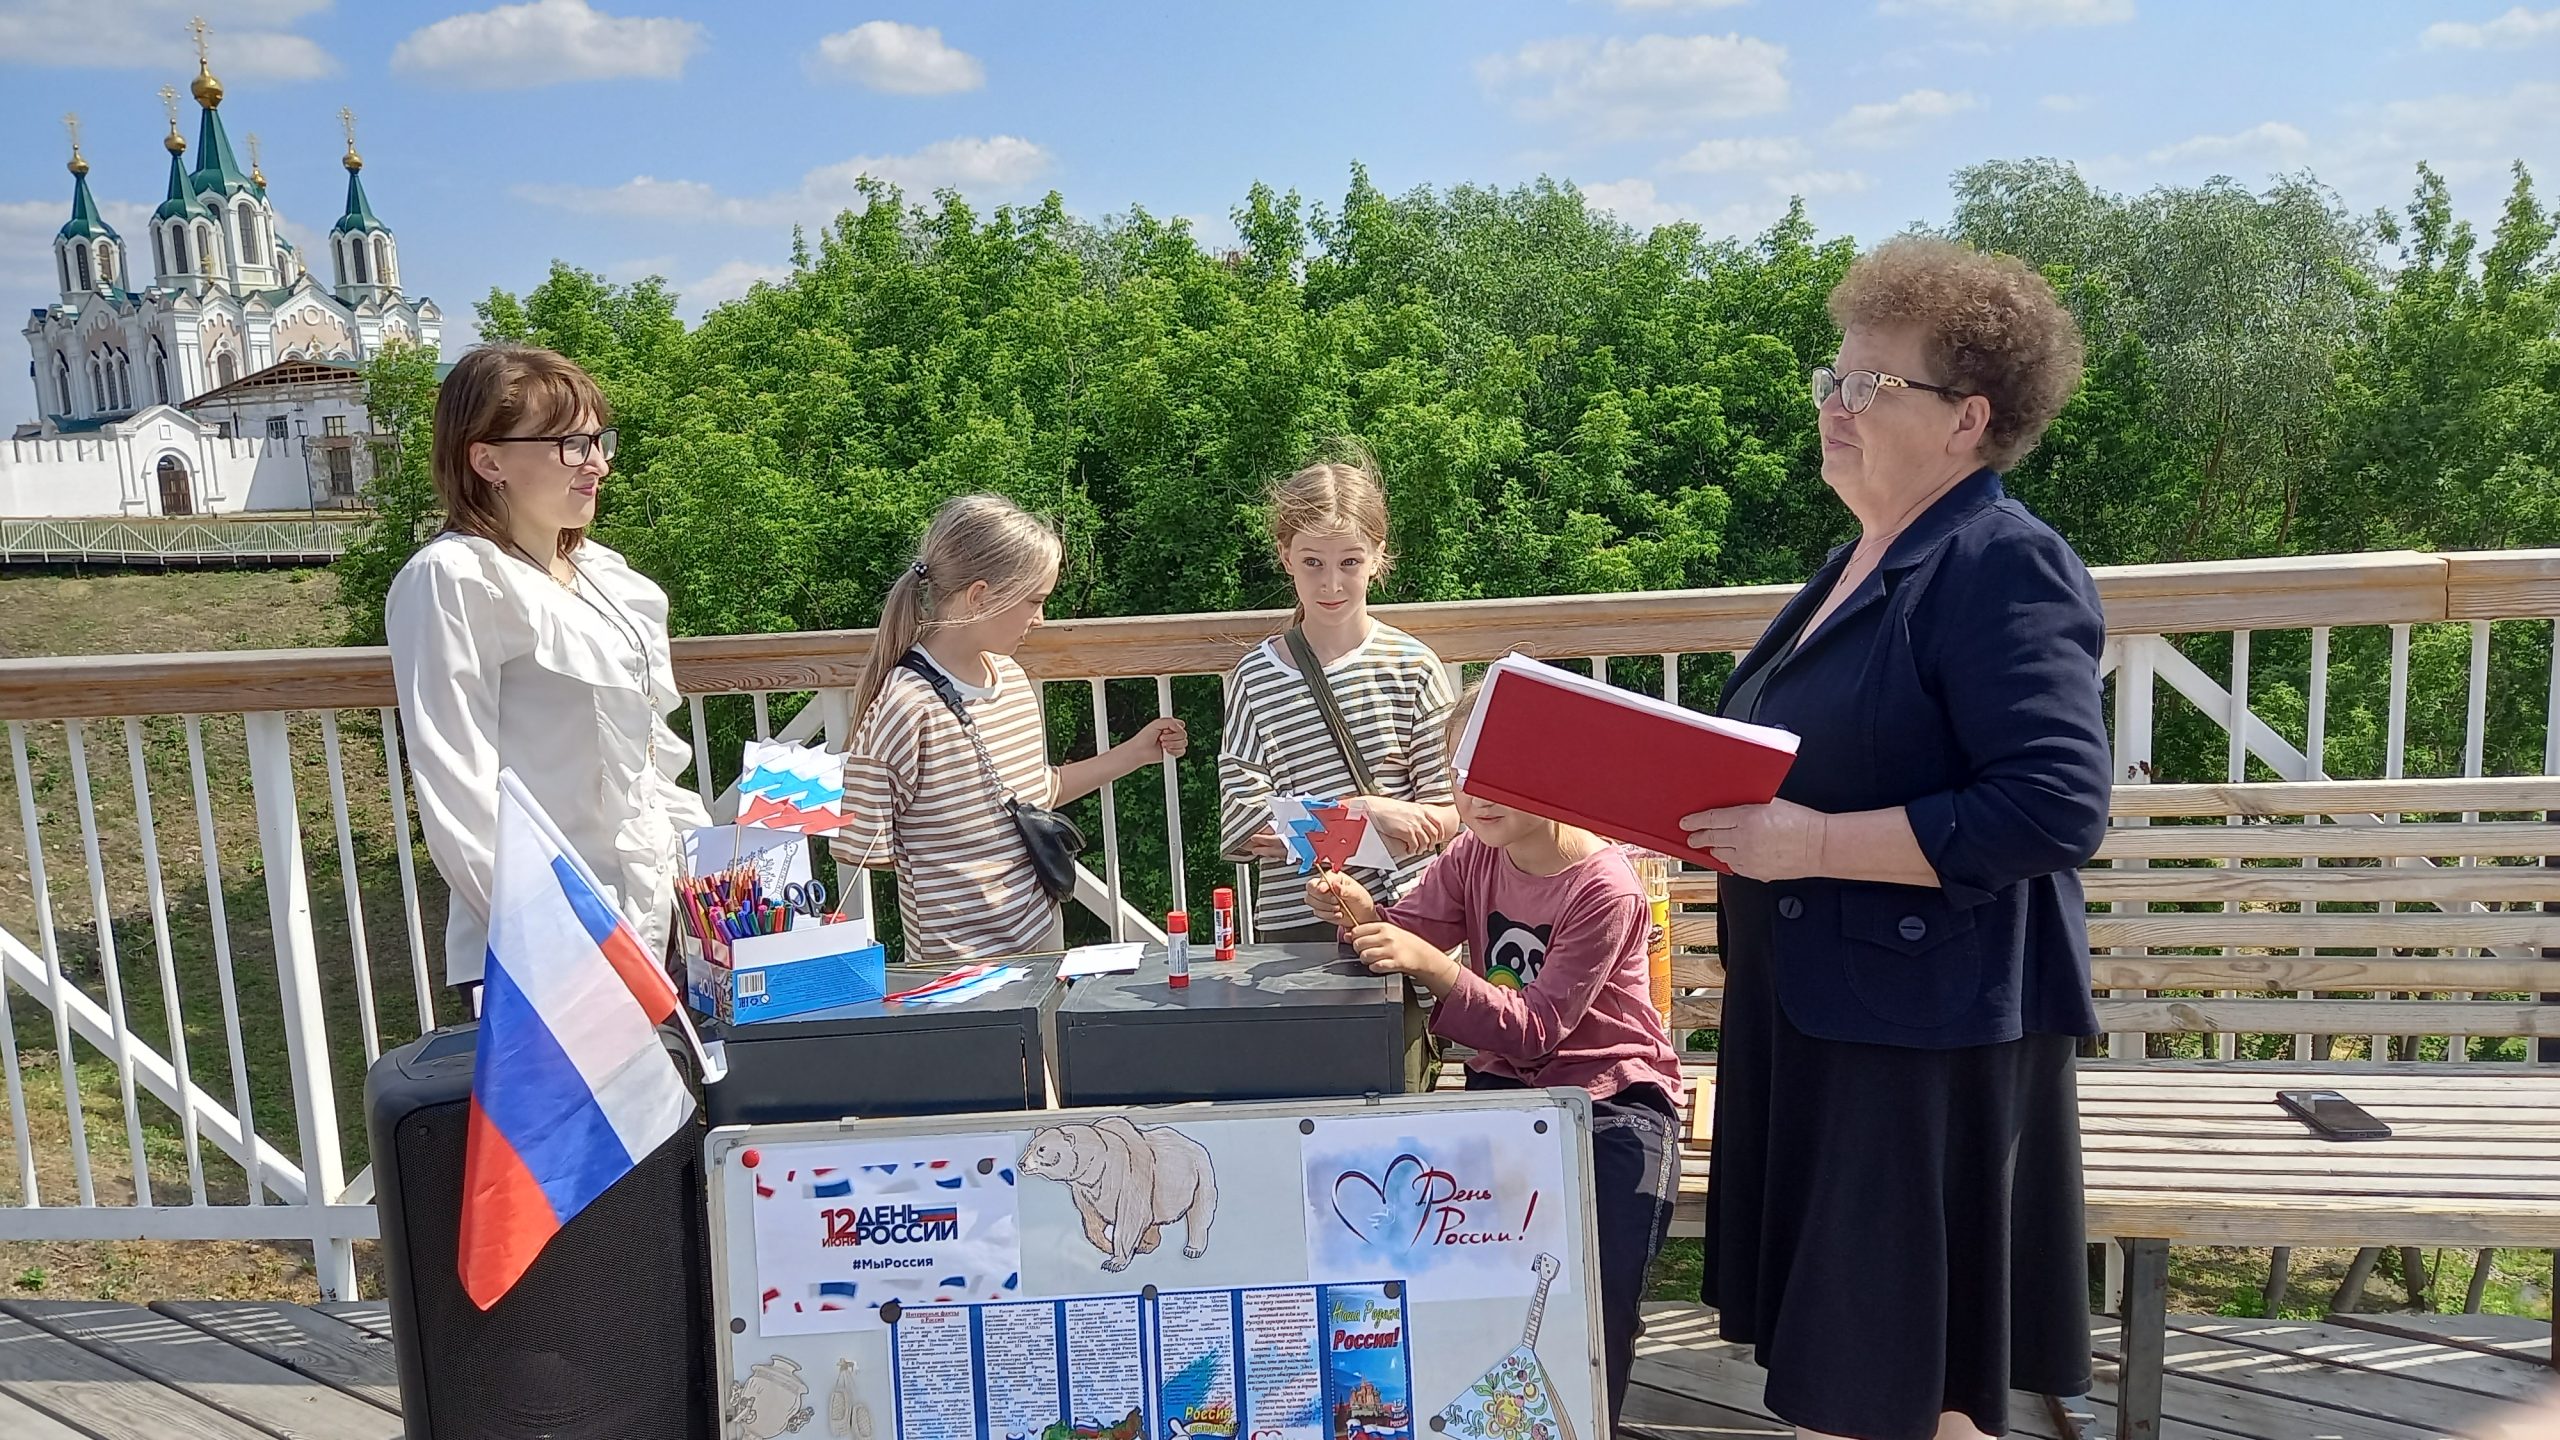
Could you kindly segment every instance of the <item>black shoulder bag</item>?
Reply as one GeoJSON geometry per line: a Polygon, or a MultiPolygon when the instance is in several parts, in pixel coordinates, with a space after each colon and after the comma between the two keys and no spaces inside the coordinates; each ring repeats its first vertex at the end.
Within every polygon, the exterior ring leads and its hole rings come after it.
{"type": "MultiPolygon", "coordinates": [[[[1315,701],[1327,729],[1362,795],[1378,794],[1374,778],[1360,754],[1328,679],[1301,627],[1291,627],[1282,639],[1315,701]]],[[[1416,987],[1408,984],[1404,991],[1406,1093],[1429,1093],[1435,1088],[1442,1059],[1439,1038],[1428,1030],[1429,1017],[1416,987]]],[[[1380,887],[1392,891],[1394,878],[1392,871],[1380,887]]],[[[1384,903],[1393,903],[1393,893],[1378,898],[1384,903]]]]}
{"type": "Polygon", "coordinates": [[[949,678],[921,654],[910,650],[899,665],[926,682],[949,709],[975,753],[989,783],[1024,844],[1041,888],[1054,901],[1063,903],[1074,894],[1077,858],[1088,844],[1074,821],[1057,811],[1025,803],[1006,784],[983,741],[961,695],[949,678]]]}

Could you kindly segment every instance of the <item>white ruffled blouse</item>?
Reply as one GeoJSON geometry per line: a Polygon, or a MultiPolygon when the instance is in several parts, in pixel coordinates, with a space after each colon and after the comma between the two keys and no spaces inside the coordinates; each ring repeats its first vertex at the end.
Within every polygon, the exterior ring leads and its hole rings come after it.
{"type": "Polygon", "coordinates": [[[500,768],[511,767],[608,890],[653,956],[662,952],[668,936],[682,831],[710,823],[697,794],[678,781],[692,754],[664,720],[680,703],[669,656],[667,596],[615,552],[589,539],[572,556],[582,578],[576,592],[489,540],[448,532],[421,548],[396,577],[385,605],[388,635],[419,814],[430,855],[451,890],[445,949],[449,981],[477,981],[484,973],[500,768]]]}

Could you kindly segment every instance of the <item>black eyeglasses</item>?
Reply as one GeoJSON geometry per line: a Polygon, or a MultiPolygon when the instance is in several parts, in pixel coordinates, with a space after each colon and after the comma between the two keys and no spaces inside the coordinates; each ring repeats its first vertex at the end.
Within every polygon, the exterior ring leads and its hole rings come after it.
{"type": "Polygon", "coordinates": [[[595,432],[537,436],[499,437],[483,443],[556,443],[562,464],[573,467],[586,463],[592,449],[610,464],[618,450],[618,429],[607,427],[595,432]]]}
{"type": "Polygon", "coordinates": [[[1837,393],[1847,414],[1862,414],[1883,389],[1905,389],[1932,393],[1954,400],[1969,398],[1971,393],[1871,370],[1835,371],[1828,365],[1812,369],[1810,376],[1811,393],[1817,408],[1837,393]]]}

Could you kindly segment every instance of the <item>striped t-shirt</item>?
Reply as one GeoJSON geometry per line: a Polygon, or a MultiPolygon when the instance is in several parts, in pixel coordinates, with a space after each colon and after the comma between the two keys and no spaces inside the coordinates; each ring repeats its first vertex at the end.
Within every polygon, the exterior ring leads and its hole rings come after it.
{"type": "MultiPolygon", "coordinates": [[[[847,823],[830,842],[839,862],[896,869],[906,964],[938,965],[1038,952],[1052,946],[1060,911],[1041,888],[1026,848],[960,725],[930,685],[908,670],[894,670],[855,731],[844,776],[847,823]]],[[[970,716],[1005,782],[1024,804],[1047,807],[1055,795],[1055,773],[1048,763],[1043,717],[1034,685],[1010,657],[989,655],[994,687],[959,686],[970,716]]]]}
{"type": "MultiPolygon", "coordinates": [[[[1257,832],[1271,826],[1270,802],[1275,793],[1346,797],[1359,793],[1310,689],[1277,637],[1249,650],[1229,679],[1220,765],[1222,849],[1240,856],[1257,832]]],[[[1440,659],[1429,647],[1393,627],[1375,621],[1364,644],[1326,667],[1325,677],[1380,795],[1420,803],[1453,804],[1453,789],[1441,724],[1455,697],[1440,659]]],[[[1317,919],[1304,900],[1305,883],[1290,861],[1262,861],[1254,919],[1260,930],[1310,925],[1317,919]]],[[[1382,903],[1402,894],[1433,858],[1427,854],[1402,858],[1390,875],[1358,875],[1382,903]]]]}

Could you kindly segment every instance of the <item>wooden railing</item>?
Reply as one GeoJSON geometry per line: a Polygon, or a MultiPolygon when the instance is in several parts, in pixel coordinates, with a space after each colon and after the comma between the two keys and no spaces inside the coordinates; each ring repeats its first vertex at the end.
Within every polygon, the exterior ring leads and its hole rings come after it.
{"type": "MultiPolygon", "coordinates": [[[[348,1174],[364,1065],[455,1011],[432,961],[443,900],[417,840],[386,653],[340,649],[0,661],[0,719],[7,727],[20,837],[0,868],[0,1039],[15,1175],[0,1213],[0,1239],[291,1238],[313,1243],[325,1295],[353,1292],[352,1241],[372,1233],[370,1170],[348,1174]],[[25,1079],[49,1068],[61,1097],[25,1079]]],[[[2560,617],[2560,550],[2467,555],[2379,554],[2102,570],[2119,783],[2241,781],[2253,761],[2286,782],[2322,780],[2331,634],[2349,626],[2387,630],[2393,663],[2384,758],[2375,781],[2401,776],[2411,701],[2408,655],[2420,627],[2461,623],[2470,635],[2466,693],[2418,700],[2463,708],[2465,803],[2489,814],[2528,808],[2484,770],[2491,727],[2542,726],[2541,771],[2560,775],[2560,664],[2530,704],[2488,705],[2493,623],[2560,617]],[[2250,636],[2265,631],[2309,631],[2308,715],[2278,725],[2248,710],[2250,636]],[[2230,737],[2225,774],[2153,776],[2155,702],[2164,684],[2230,737]],[[2228,634],[2232,674],[2214,678],[2166,637],[2228,634]]],[[[1697,703],[1793,591],[1763,588],[1385,607],[1379,612],[1462,668],[1522,650],[1697,703]]],[[[711,734],[843,738],[845,695],[869,655],[867,631],[682,639],[675,650],[701,786],[719,814],[711,734]]],[[[1263,612],[1053,622],[1031,635],[1019,658],[1045,684],[1084,686],[1101,743],[1149,684],[1157,714],[1224,674],[1283,617],[1263,612]]],[[[1077,900],[1116,934],[1155,933],[1130,900],[1125,840],[1163,857],[1177,905],[1194,899],[1183,871],[1184,833],[1215,821],[1165,767],[1162,835],[1123,836],[1119,809],[1140,776],[1103,792],[1099,869],[1083,875],[1077,900]]],[[[1687,921],[1682,979],[1712,985],[1696,921],[1687,921]]],[[[2125,916],[2148,903],[2130,874],[2103,901],[2125,916]]],[[[1711,995],[1685,997],[1683,1019],[1712,1019],[1711,995]]],[[[1198,735],[1189,767],[1214,765],[1214,735],[1198,735]]],[[[2116,854],[2160,843],[2127,833],[2116,854]]]]}

